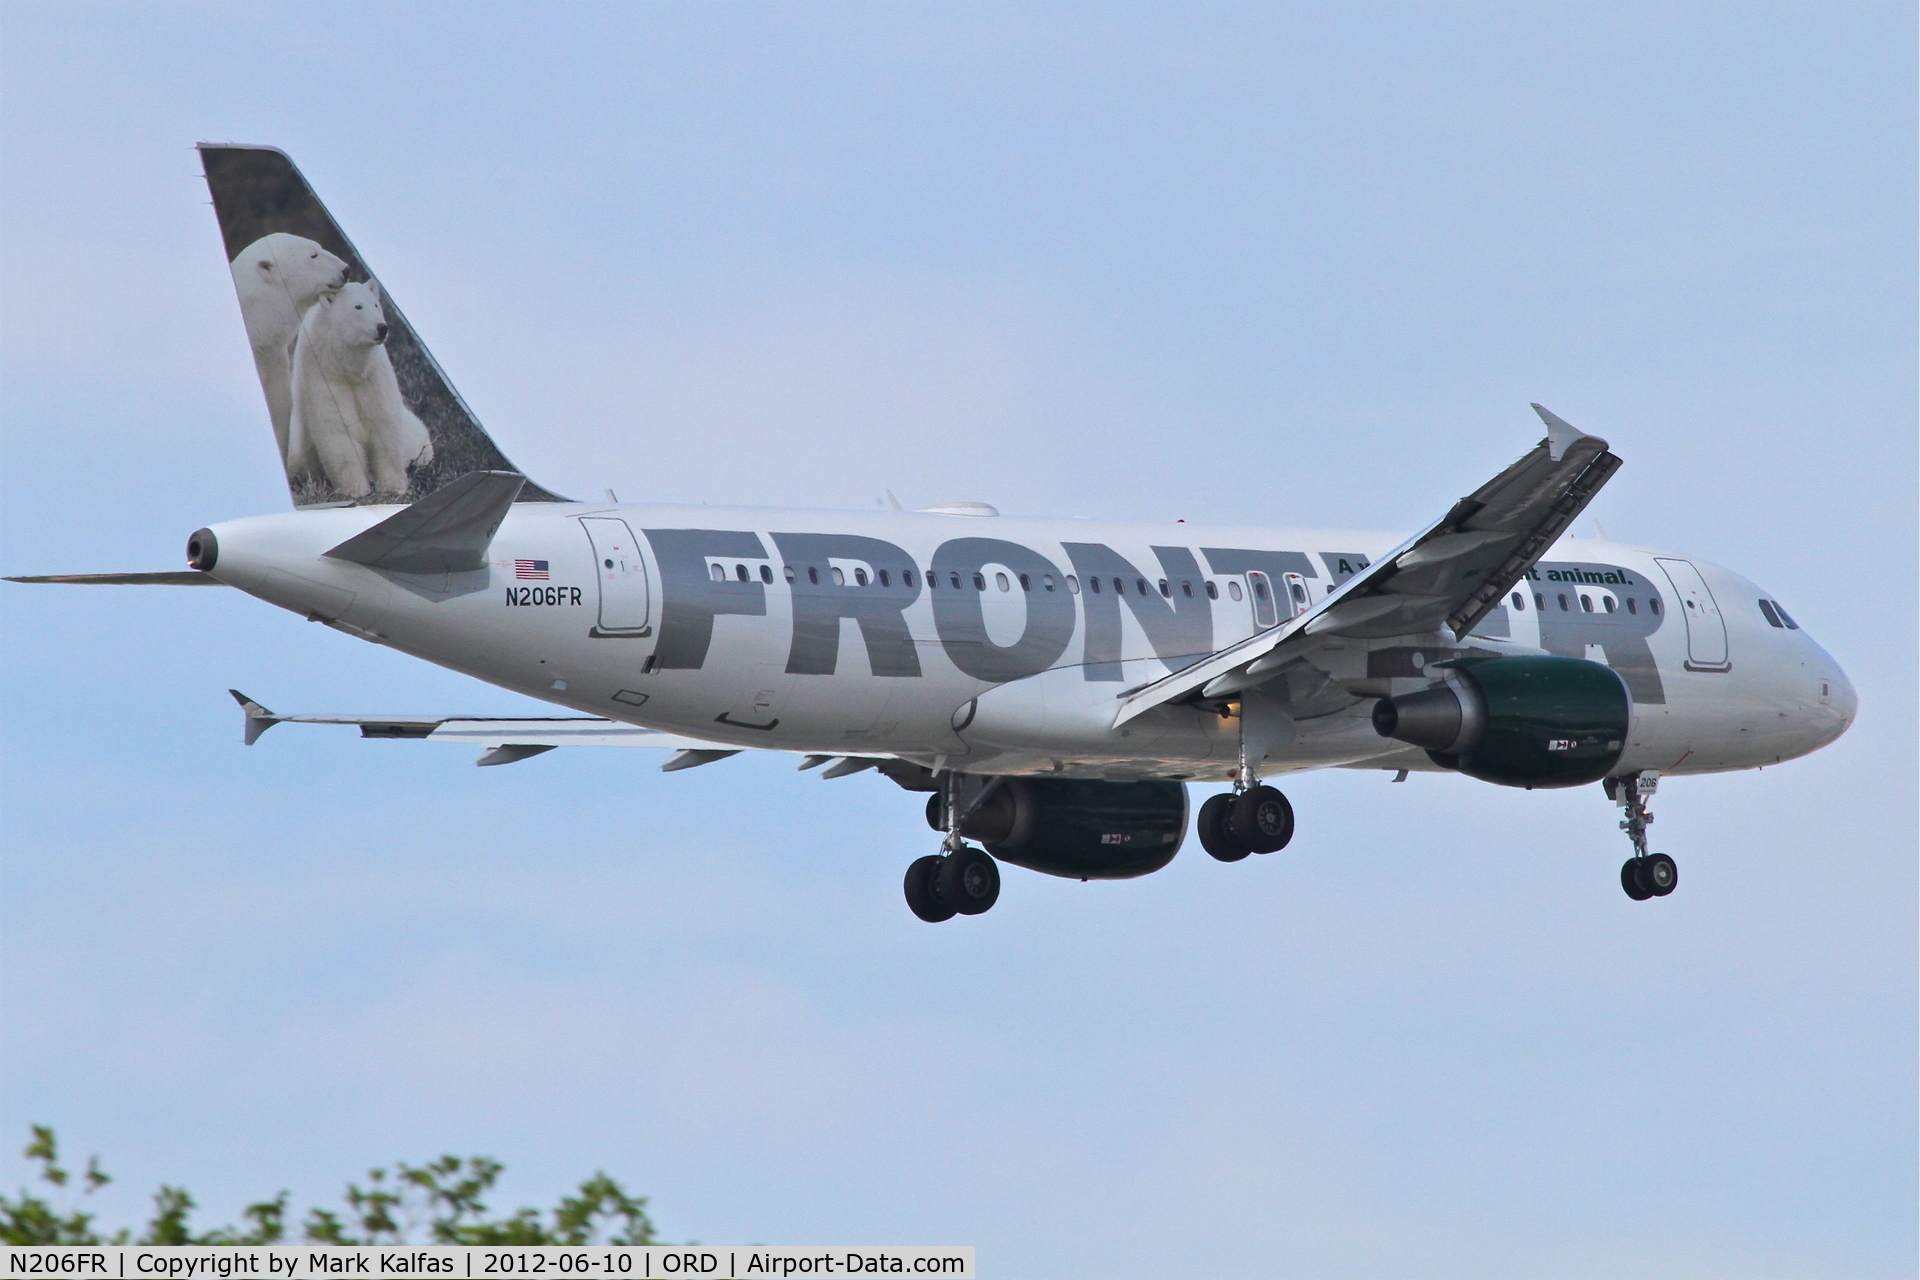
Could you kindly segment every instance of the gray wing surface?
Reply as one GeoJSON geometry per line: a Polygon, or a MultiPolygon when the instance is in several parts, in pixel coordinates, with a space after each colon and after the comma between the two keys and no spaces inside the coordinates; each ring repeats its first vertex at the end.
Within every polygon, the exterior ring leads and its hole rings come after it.
{"type": "Polygon", "coordinates": [[[1536,447],[1456,504],[1443,517],[1371,565],[1305,613],[1123,696],[1114,723],[1116,728],[1153,708],[1194,695],[1223,696],[1257,684],[1325,638],[1371,639],[1446,630],[1463,639],[1563,533],[1622,463],[1603,439],[1585,434],[1535,403],[1549,434],[1536,447]]]}

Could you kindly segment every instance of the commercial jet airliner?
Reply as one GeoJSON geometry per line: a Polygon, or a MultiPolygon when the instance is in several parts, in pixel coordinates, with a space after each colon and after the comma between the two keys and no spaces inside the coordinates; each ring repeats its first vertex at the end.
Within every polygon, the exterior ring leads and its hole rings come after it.
{"type": "Polygon", "coordinates": [[[914,512],[838,512],[573,501],[536,484],[508,463],[286,154],[266,147],[203,144],[199,149],[295,510],[213,524],[190,535],[185,572],[25,578],[14,581],[227,585],[335,629],[567,709],[550,719],[278,714],[239,693],[247,745],[278,722],[358,724],[363,735],[480,745],[479,765],[504,765],[564,746],[663,747],[669,772],[752,751],[792,752],[830,778],[871,769],[926,800],[939,848],[906,867],[906,903],[930,923],[989,910],[1000,895],[1000,862],[1078,880],[1135,878],[1168,865],[1189,829],[1188,783],[1225,785],[1198,807],[1198,842],[1223,863],[1285,848],[1295,814],[1272,778],[1319,767],[1445,772],[1513,788],[1603,785],[1634,848],[1619,877],[1633,900],[1667,896],[1678,882],[1674,859],[1649,847],[1647,802],[1661,778],[1767,766],[1815,751],[1846,731],[1857,705],[1846,676],[1776,597],[1730,570],[1678,553],[1566,537],[1571,524],[1622,463],[1607,445],[1535,404],[1545,439],[1404,541],[1365,533],[1004,518],[984,503],[958,502],[914,512]]]}

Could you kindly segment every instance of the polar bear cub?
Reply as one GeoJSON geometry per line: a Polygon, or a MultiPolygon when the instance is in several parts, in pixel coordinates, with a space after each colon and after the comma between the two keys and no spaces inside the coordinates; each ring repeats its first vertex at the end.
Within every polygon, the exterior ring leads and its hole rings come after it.
{"type": "MultiPolygon", "coordinates": [[[[289,429],[291,417],[291,352],[303,315],[323,293],[341,287],[347,280],[350,265],[311,239],[279,231],[256,240],[234,258],[231,268],[249,339],[283,462],[289,460],[289,429]]],[[[298,475],[289,464],[289,478],[298,475]]]]}
{"type": "Polygon", "coordinates": [[[424,424],[404,404],[385,344],[389,332],[377,284],[350,282],[320,294],[302,318],[294,348],[287,467],[290,475],[319,470],[342,497],[361,499],[375,493],[403,500],[409,488],[408,466],[423,466],[432,460],[433,448],[424,424]]]}

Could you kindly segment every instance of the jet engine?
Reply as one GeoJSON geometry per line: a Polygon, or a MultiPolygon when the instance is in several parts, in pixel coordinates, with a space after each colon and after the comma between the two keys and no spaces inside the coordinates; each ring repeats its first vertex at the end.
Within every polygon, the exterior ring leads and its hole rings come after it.
{"type": "MultiPolygon", "coordinates": [[[[961,835],[980,841],[995,858],[1038,872],[1076,879],[1129,879],[1157,871],[1174,859],[1189,824],[1185,784],[1165,781],[1115,782],[1050,778],[1005,777],[996,782],[962,824],[961,835]]],[[[941,830],[938,794],[928,803],[928,823],[941,830]]]]}
{"type": "Polygon", "coordinates": [[[1631,696],[1623,680],[1610,667],[1586,660],[1553,656],[1470,659],[1446,667],[1443,682],[1425,690],[1376,702],[1371,718],[1379,735],[1422,747],[1437,765],[1498,785],[1548,788],[1584,785],[1604,778],[1621,757],[1630,722],[1631,696]]]}

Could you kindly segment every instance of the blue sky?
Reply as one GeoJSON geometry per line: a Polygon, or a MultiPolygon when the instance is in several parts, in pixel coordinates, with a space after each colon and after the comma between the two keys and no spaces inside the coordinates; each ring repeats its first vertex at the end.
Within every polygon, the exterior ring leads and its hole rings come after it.
{"type": "Polygon", "coordinates": [[[1680,859],[1682,890],[1638,906],[1617,889],[1625,843],[1599,790],[1525,794],[1446,777],[1314,774],[1289,782],[1301,833],[1284,855],[1223,867],[1191,848],[1149,880],[1085,886],[1012,871],[998,909],[961,927],[922,927],[898,898],[903,863],[933,847],[916,799],[869,774],[827,783],[771,759],[661,776],[640,753],[582,752],[476,771],[468,751],[285,727],[243,750],[229,684],[280,710],[508,712],[529,704],[222,591],[10,588],[0,594],[5,643],[3,1143],[46,1121],[119,1176],[101,1210],[130,1219],[162,1179],[193,1187],[217,1221],[281,1186],[316,1204],[373,1163],[479,1151],[506,1161],[505,1201],[545,1201],[598,1167],[646,1194],[670,1239],[978,1244],[983,1275],[1912,1275],[1915,1255],[1915,30],[1911,6],[454,7],[8,5],[0,14],[4,571],[172,569],[196,526],[286,504],[193,142],[265,142],[290,150],[511,459],[563,493],[852,507],[970,497],[1021,513],[1409,529],[1538,439],[1530,399],[1611,440],[1627,464],[1592,509],[1612,537],[1723,562],[1783,599],[1859,687],[1859,724],[1832,749],[1777,770],[1670,782],[1657,799],[1657,844],[1680,859]]]}

